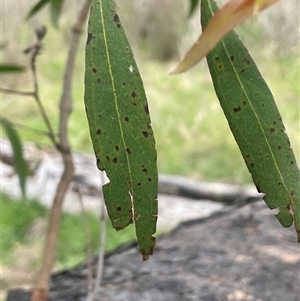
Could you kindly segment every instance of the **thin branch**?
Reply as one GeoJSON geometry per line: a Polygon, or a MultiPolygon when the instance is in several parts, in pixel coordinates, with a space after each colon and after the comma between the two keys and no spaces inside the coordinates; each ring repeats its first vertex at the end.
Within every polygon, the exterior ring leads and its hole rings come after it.
{"type": "Polygon", "coordinates": [[[55,252],[61,215],[63,201],[73,176],[74,168],[71,151],[68,139],[68,121],[72,108],[72,99],[71,92],[74,66],[82,29],[83,29],[89,10],[91,0],[86,0],[75,24],[77,29],[72,28],[72,35],[65,70],[63,82],[63,89],[60,101],[59,134],[59,144],[56,146],[61,153],[64,165],[64,170],[57,188],[50,215],[42,261],[42,265],[37,278],[37,282],[31,296],[31,301],[44,301],[48,300],[49,288],[49,283],[55,259],[55,252]]]}
{"type": "Polygon", "coordinates": [[[60,112],[59,129],[60,143],[63,149],[68,149],[67,122],[68,117],[72,110],[72,102],[73,104],[72,95],[72,86],[75,61],[76,54],[78,50],[80,37],[91,5],[92,0],[86,0],[79,14],[77,21],[72,28],[72,33],[69,50],[67,61],[64,74],[64,84],[60,102],[60,112]]]}
{"type": "MultiPolygon", "coordinates": [[[[34,133],[38,135],[49,136],[51,135],[51,133],[33,128],[19,123],[13,122],[9,120],[10,125],[14,126],[13,127],[22,129],[27,131],[30,132],[34,133]]],[[[5,121],[5,118],[0,117],[0,121],[4,119],[5,121]]]]}
{"type": "Polygon", "coordinates": [[[88,295],[87,299],[90,300],[91,297],[93,292],[93,279],[92,260],[92,252],[93,254],[92,247],[92,243],[91,234],[89,230],[89,228],[87,216],[85,211],[84,204],[82,198],[82,194],[80,184],[77,184],[75,188],[78,194],[78,198],[81,210],[81,215],[82,217],[86,240],[87,255],[88,275],[88,295]]]}
{"type": "MultiPolygon", "coordinates": [[[[98,256],[98,262],[97,273],[94,290],[93,296],[91,301],[98,300],[96,297],[100,289],[101,284],[103,275],[104,259],[105,251],[106,231],[106,217],[105,210],[106,210],[104,202],[103,189],[101,189],[101,213],[100,218],[101,222],[100,241],[99,251],[98,256]]],[[[105,181],[105,176],[104,172],[100,172],[101,180],[101,185],[102,187],[105,181]]]]}
{"type": "Polygon", "coordinates": [[[19,91],[8,89],[0,87],[0,92],[2,93],[9,94],[13,94],[23,96],[28,96],[33,97],[35,96],[35,92],[31,92],[19,91]]]}
{"type": "Polygon", "coordinates": [[[55,136],[55,133],[50,122],[50,121],[42,104],[39,93],[39,88],[37,75],[36,68],[36,61],[37,57],[40,53],[41,50],[43,46],[41,40],[39,39],[37,43],[33,46],[32,47],[31,52],[32,50],[31,63],[31,67],[33,79],[34,89],[33,96],[36,101],[39,110],[45,123],[49,133],[50,133],[49,137],[54,145],[58,150],[58,143],[55,136]]]}

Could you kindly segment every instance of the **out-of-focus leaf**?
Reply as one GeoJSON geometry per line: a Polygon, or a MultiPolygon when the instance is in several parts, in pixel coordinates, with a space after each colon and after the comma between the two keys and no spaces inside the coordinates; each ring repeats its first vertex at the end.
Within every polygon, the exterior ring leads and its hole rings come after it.
{"type": "Polygon", "coordinates": [[[18,65],[4,64],[0,64],[0,70],[1,74],[3,72],[23,72],[25,69],[25,67],[18,65]]]}
{"type": "Polygon", "coordinates": [[[229,0],[222,8],[218,10],[204,28],[202,33],[197,41],[188,52],[178,66],[170,73],[173,74],[180,73],[186,71],[197,64],[199,62],[207,55],[227,33],[237,26],[241,24],[254,15],[279,1],[280,0],[229,0]]]}
{"type": "Polygon", "coordinates": [[[97,161],[98,168],[105,171],[110,180],[109,184],[103,186],[103,192],[110,219],[114,228],[120,230],[134,222],[139,248],[144,260],[152,254],[155,243],[155,234],[158,209],[157,202],[158,177],[157,172],[155,142],[151,125],[147,101],[140,75],[129,44],[117,13],[114,8],[112,0],[93,0],[88,30],[86,53],[85,90],[85,103],[90,132],[97,161]]]}
{"type": "Polygon", "coordinates": [[[64,0],[52,0],[51,3],[51,18],[52,22],[55,27],[58,27],[58,21],[61,11],[61,10],[63,3],[64,0]]]}
{"type": "Polygon", "coordinates": [[[189,16],[191,16],[194,12],[196,8],[199,3],[199,0],[190,0],[190,7],[189,16]]]}
{"type": "MultiPolygon", "coordinates": [[[[294,223],[300,243],[300,173],[281,117],[270,90],[261,75],[249,53],[235,32],[231,32],[207,55],[207,59],[215,90],[232,132],[258,191],[265,193],[264,200],[270,209],[279,208],[277,217],[283,226],[288,227],[294,223]]],[[[216,3],[212,0],[202,0],[201,7],[202,28],[206,26],[217,9],[216,3]]]]}
{"type": "Polygon", "coordinates": [[[23,199],[27,198],[26,197],[26,182],[27,166],[23,156],[22,147],[22,145],[19,136],[17,132],[8,120],[1,118],[1,122],[6,132],[8,138],[12,146],[14,156],[14,160],[16,171],[18,175],[20,187],[22,192],[23,199]]]}
{"type": "Polygon", "coordinates": [[[48,3],[52,1],[53,0],[41,0],[35,4],[30,11],[27,16],[27,20],[28,20],[32,17],[38,12],[48,3]]]}

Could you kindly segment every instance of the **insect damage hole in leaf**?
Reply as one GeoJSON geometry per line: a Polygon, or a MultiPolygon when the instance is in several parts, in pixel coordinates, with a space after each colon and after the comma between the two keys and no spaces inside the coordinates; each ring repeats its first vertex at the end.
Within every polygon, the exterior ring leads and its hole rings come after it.
{"type": "Polygon", "coordinates": [[[158,183],[155,142],[148,112],[148,105],[141,78],[119,17],[116,13],[112,1],[93,0],[88,30],[86,50],[85,91],[85,103],[90,132],[98,168],[105,171],[110,182],[103,186],[103,193],[109,217],[115,229],[120,230],[134,222],[138,244],[144,260],[152,254],[155,243],[154,234],[156,230],[157,212],[157,189],[158,183]],[[143,164],[147,170],[146,174],[140,168],[143,164]]]}

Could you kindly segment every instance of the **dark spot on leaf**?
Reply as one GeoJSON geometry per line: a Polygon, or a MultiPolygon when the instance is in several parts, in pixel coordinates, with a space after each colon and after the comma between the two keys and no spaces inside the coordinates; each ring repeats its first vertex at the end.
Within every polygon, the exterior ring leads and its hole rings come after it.
{"type": "Polygon", "coordinates": [[[116,144],[115,149],[117,151],[119,151],[119,148],[116,144]]]}
{"type": "Polygon", "coordinates": [[[100,163],[100,159],[98,157],[96,160],[96,164],[99,165],[100,163]]]}
{"type": "Polygon", "coordinates": [[[121,207],[117,207],[117,211],[121,211],[121,207]]]}
{"type": "Polygon", "coordinates": [[[88,112],[88,109],[86,105],[85,107],[85,111],[88,112]]]}
{"type": "Polygon", "coordinates": [[[245,69],[242,69],[241,71],[242,75],[245,71],[245,69]]]}
{"type": "Polygon", "coordinates": [[[126,152],[129,154],[131,154],[131,150],[128,148],[126,148],[126,152]]]}
{"type": "Polygon", "coordinates": [[[147,173],[147,169],[145,168],[141,171],[147,173]]]}
{"type": "Polygon", "coordinates": [[[282,183],[280,182],[278,182],[278,186],[282,186],[282,183]]]}
{"type": "Polygon", "coordinates": [[[119,16],[116,14],[115,13],[113,21],[114,20],[116,22],[120,22],[119,16]]]}
{"type": "Polygon", "coordinates": [[[98,129],[97,131],[97,135],[100,135],[101,133],[101,129],[98,129]]]}
{"type": "Polygon", "coordinates": [[[141,132],[143,133],[144,137],[148,137],[149,133],[146,131],[141,132]]]}
{"type": "Polygon", "coordinates": [[[145,104],[144,109],[147,115],[148,114],[149,116],[149,111],[148,106],[149,105],[145,104]]]}
{"type": "Polygon", "coordinates": [[[133,105],[136,106],[137,105],[136,102],[133,102],[133,105]]]}
{"type": "Polygon", "coordinates": [[[97,73],[97,69],[95,68],[91,69],[93,70],[93,73],[97,73]]]}
{"type": "Polygon", "coordinates": [[[139,181],[139,183],[137,183],[137,186],[141,186],[142,185],[139,181]]]}
{"type": "Polygon", "coordinates": [[[274,121],[273,124],[276,125],[276,121],[274,121]]]}
{"type": "Polygon", "coordinates": [[[266,104],[262,103],[262,107],[266,106],[264,105],[266,104]]]}
{"type": "Polygon", "coordinates": [[[243,101],[243,102],[244,107],[247,103],[246,101],[243,101]]]}
{"type": "Polygon", "coordinates": [[[241,107],[235,107],[237,108],[233,108],[234,113],[235,112],[237,112],[241,111],[241,107]]]}
{"type": "Polygon", "coordinates": [[[128,122],[129,121],[129,117],[125,117],[125,121],[128,122]]]}
{"type": "Polygon", "coordinates": [[[219,56],[216,55],[215,58],[216,61],[219,61],[219,56]]]}
{"type": "Polygon", "coordinates": [[[277,148],[279,151],[281,148],[280,144],[277,148]]]}
{"type": "Polygon", "coordinates": [[[294,163],[294,161],[291,161],[291,165],[295,164],[294,163]]]}
{"type": "Polygon", "coordinates": [[[136,93],[135,92],[131,92],[133,93],[131,94],[134,99],[136,97],[136,93]]]}
{"type": "Polygon", "coordinates": [[[87,45],[89,45],[93,37],[94,36],[90,33],[88,33],[87,41],[87,45]]]}
{"type": "Polygon", "coordinates": [[[100,118],[103,116],[100,114],[97,116],[100,118]]]}
{"type": "Polygon", "coordinates": [[[110,160],[109,156],[106,156],[107,161],[111,162],[110,161],[110,160]]]}
{"type": "Polygon", "coordinates": [[[244,57],[243,62],[246,63],[248,65],[250,65],[250,63],[249,59],[245,58],[244,57]]]}
{"type": "Polygon", "coordinates": [[[267,156],[264,158],[268,159],[269,157],[269,155],[265,155],[267,156]]]}
{"type": "Polygon", "coordinates": [[[296,195],[295,194],[295,191],[293,189],[290,194],[292,196],[296,195]]]}
{"type": "Polygon", "coordinates": [[[235,58],[234,57],[232,54],[230,57],[231,62],[232,61],[233,62],[235,58]]]}
{"type": "Polygon", "coordinates": [[[254,163],[251,163],[250,166],[253,167],[254,167],[254,163]]]}
{"type": "Polygon", "coordinates": [[[118,160],[115,156],[113,159],[113,163],[117,163],[118,160]]]}
{"type": "Polygon", "coordinates": [[[127,84],[124,82],[123,85],[124,86],[127,84]]]}
{"type": "Polygon", "coordinates": [[[270,132],[272,133],[275,132],[275,128],[270,128],[270,132]]]}
{"type": "Polygon", "coordinates": [[[261,193],[260,187],[258,186],[256,186],[257,191],[260,193],[261,193]]]}
{"type": "Polygon", "coordinates": [[[219,70],[222,70],[223,68],[223,64],[219,64],[218,67],[219,70]]]}
{"type": "Polygon", "coordinates": [[[148,181],[151,182],[153,180],[149,177],[148,176],[148,181]]]}
{"type": "Polygon", "coordinates": [[[97,78],[97,82],[100,83],[101,79],[100,81],[100,78],[97,78]]]}

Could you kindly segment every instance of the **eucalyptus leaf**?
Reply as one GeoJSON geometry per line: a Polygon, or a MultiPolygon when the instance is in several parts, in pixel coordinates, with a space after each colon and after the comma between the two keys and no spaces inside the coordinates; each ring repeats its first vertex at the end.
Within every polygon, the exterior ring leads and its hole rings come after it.
{"type": "Polygon", "coordinates": [[[26,184],[27,166],[23,156],[22,145],[21,141],[17,132],[15,129],[8,120],[1,118],[1,122],[4,128],[12,147],[14,158],[14,165],[16,169],[18,176],[23,199],[26,199],[26,184]]]}
{"type": "Polygon", "coordinates": [[[9,72],[23,72],[25,69],[26,68],[20,65],[12,64],[0,64],[0,73],[9,72]]]}
{"type": "Polygon", "coordinates": [[[190,0],[190,4],[189,15],[190,17],[194,12],[199,3],[199,0],[190,0]]]}
{"type": "MultiPolygon", "coordinates": [[[[226,35],[223,39],[207,56],[207,60],[216,93],[235,139],[239,147],[248,169],[251,174],[258,191],[265,193],[264,200],[270,209],[279,208],[277,217],[283,226],[288,227],[294,223],[298,236],[298,240],[300,243],[300,173],[281,117],[271,92],[249,53],[234,31],[226,35]]],[[[201,20],[203,29],[218,8],[214,0],[201,0],[201,20]]]]}
{"type": "Polygon", "coordinates": [[[52,0],[51,3],[51,18],[52,22],[55,27],[58,27],[58,22],[61,11],[61,10],[63,3],[64,0],[52,0]]]}
{"type": "Polygon", "coordinates": [[[27,20],[29,20],[31,18],[37,13],[46,5],[53,0],[41,0],[37,2],[31,9],[27,16],[27,20]]]}
{"type": "Polygon", "coordinates": [[[151,125],[148,106],[141,78],[129,44],[117,13],[111,0],[93,0],[89,22],[86,49],[85,94],[85,104],[92,142],[97,160],[97,167],[105,172],[111,182],[103,186],[103,192],[109,217],[115,229],[120,230],[134,222],[139,247],[145,261],[152,254],[155,243],[154,234],[156,230],[157,212],[157,187],[158,183],[155,142],[151,125]]]}

